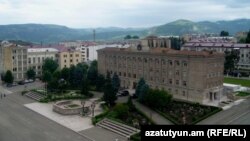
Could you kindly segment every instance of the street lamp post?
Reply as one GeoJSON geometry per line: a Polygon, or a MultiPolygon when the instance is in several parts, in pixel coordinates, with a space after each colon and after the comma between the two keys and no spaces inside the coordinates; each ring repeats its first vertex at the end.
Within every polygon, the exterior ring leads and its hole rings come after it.
{"type": "Polygon", "coordinates": [[[95,103],[94,101],[91,105],[92,113],[92,117],[94,117],[94,111],[95,107],[95,103]]]}

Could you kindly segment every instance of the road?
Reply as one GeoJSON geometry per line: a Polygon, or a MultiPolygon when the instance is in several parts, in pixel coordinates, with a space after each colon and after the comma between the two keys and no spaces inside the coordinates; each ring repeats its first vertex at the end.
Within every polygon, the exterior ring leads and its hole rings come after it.
{"type": "Polygon", "coordinates": [[[250,99],[247,99],[241,103],[237,105],[234,105],[233,107],[226,110],[220,112],[204,120],[199,123],[197,123],[201,125],[204,124],[221,124],[225,125],[232,124],[250,124],[250,99]]]}
{"type": "Polygon", "coordinates": [[[7,97],[0,99],[0,141],[71,141],[88,141],[88,139],[82,136],[77,133],[62,126],[42,116],[24,107],[23,104],[30,103],[34,102],[34,101],[26,97],[16,93],[8,94],[7,97]]]}

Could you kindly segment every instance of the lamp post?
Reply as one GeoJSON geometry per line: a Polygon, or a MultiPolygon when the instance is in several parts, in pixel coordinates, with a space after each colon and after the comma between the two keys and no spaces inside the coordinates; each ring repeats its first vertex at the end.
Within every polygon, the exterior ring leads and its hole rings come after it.
{"type": "Polygon", "coordinates": [[[92,113],[92,117],[94,117],[94,111],[95,107],[95,103],[94,101],[91,105],[92,113]]]}
{"type": "Polygon", "coordinates": [[[83,117],[85,115],[84,112],[85,114],[84,109],[85,101],[83,100],[81,101],[82,109],[82,113],[83,117]]]}

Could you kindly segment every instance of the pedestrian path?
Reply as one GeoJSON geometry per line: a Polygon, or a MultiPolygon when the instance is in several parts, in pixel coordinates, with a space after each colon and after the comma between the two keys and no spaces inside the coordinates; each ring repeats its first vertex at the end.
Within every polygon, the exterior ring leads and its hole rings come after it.
{"type": "Polygon", "coordinates": [[[8,94],[7,95],[12,93],[12,92],[6,89],[2,86],[0,84],[0,93],[4,94],[8,94]]]}
{"type": "Polygon", "coordinates": [[[170,125],[174,124],[172,123],[168,120],[156,112],[145,106],[141,104],[135,100],[133,102],[136,107],[137,108],[145,114],[150,118],[152,118],[152,119],[156,124],[161,125],[170,125]]]}

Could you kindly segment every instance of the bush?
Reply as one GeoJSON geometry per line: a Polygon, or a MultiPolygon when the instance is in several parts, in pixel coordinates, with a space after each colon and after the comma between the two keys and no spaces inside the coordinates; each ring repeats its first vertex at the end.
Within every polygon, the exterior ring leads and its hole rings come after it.
{"type": "Polygon", "coordinates": [[[114,107],[113,111],[115,116],[116,115],[118,118],[124,119],[128,116],[129,110],[129,109],[128,105],[124,104],[118,104],[114,107]]]}
{"type": "Polygon", "coordinates": [[[141,141],[141,138],[140,133],[138,133],[133,135],[130,137],[130,140],[132,141],[141,141]]]}

